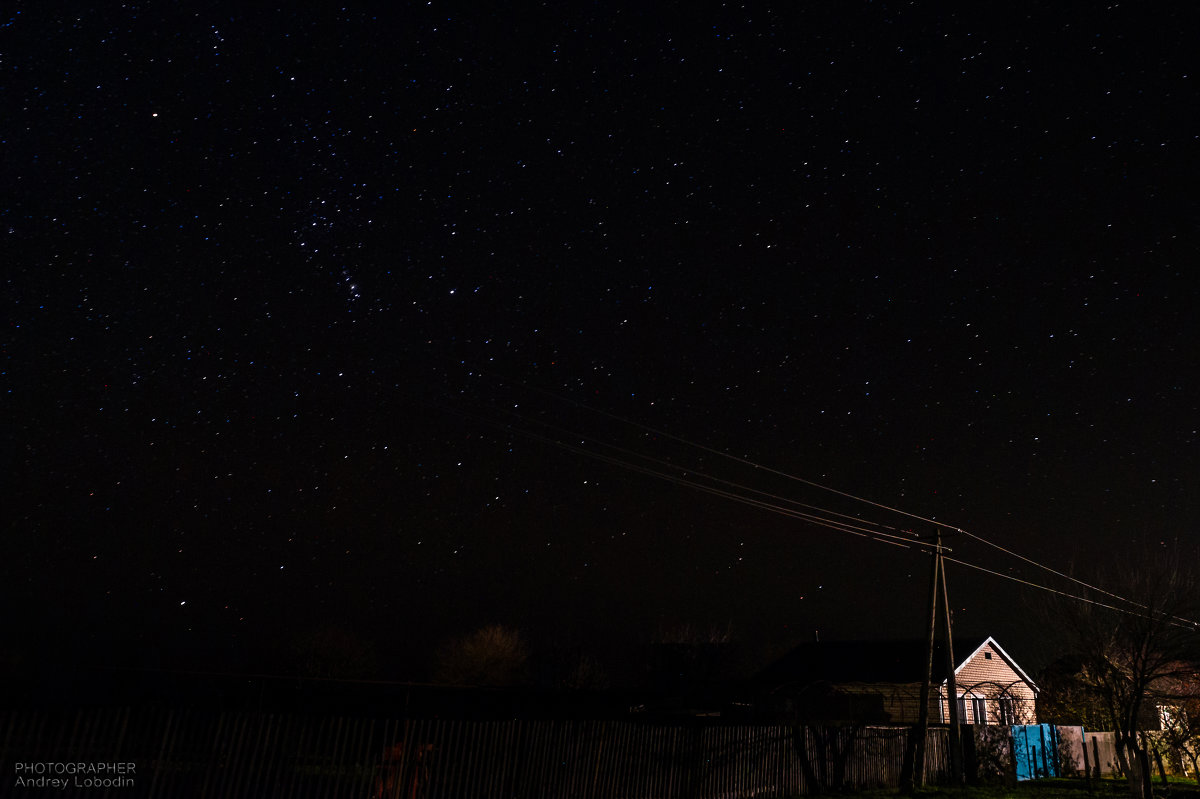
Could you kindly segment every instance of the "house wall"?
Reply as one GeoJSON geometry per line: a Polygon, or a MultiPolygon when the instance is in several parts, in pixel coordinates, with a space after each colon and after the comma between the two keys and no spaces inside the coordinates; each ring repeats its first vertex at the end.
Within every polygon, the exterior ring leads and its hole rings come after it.
{"type": "MultiPolygon", "coordinates": [[[[966,697],[966,718],[960,719],[961,723],[978,724],[982,720],[975,718],[974,704],[970,700],[971,696],[985,699],[987,717],[984,724],[1002,724],[1001,699],[1012,698],[1017,723],[1028,724],[1036,723],[1036,714],[1034,706],[1035,693],[1030,685],[1024,681],[993,645],[989,642],[970,660],[959,669],[956,675],[957,688],[960,696],[966,697]]],[[[949,708],[946,702],[940,702],[940,715],[944,723],[949,723],[949,708]]],[[[944,696],[945,688],[944,683],[941,687],[944,696]]]]}
{"type": "MultiPolygon", "coordinates": [[[[845,693],[867,694],[881,696],[883,701],[883,711],[889,716],[887,724],[916,724],[919,719],[920,697],[921,683],[843,683],[836,686],[838,690],[845,693]]],[[[933,686],[930,695],[928,720],[936,724],[938,716],[937,686],[933,686]]]]}

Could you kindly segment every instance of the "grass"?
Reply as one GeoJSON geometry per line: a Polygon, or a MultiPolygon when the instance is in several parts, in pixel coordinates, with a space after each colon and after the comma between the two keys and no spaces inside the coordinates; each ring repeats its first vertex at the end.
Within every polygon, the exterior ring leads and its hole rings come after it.
{"type": "MultiPolygon", "coordinates": [[[[1022,782],[1011,788],[1003,785],[966,787],[960,789],[932,787],[919,790],[914,795],[916,799],[1126,799],[1129,795],[1128,783],[1123,779],[1104,779],[1094,783],[1090,794],[1086,782],[1081,779],[1056,778],[1022,782]]],[[[1163,786],[1156,776],[1154,783],[1155,799],[1200,799],[1200,787],[1194,780],[1172,776],[1168,785],[1163,786]]],[[[897,796],[896,791],[870,791],[851,794],[855,796],[884,798],[897,796]]]]}

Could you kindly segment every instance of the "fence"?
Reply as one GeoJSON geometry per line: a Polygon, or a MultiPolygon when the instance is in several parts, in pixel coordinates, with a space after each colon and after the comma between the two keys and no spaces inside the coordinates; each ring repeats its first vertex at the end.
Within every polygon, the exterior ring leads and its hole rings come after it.
{"type": "Polygon", "coordinates": [[[1061,765],[1068,774],[1082,774],[1087,771],[1104,776],[1113,776],[1121,773],[1116,751],[1115,733],[1090,731],[1078,726],[1058,726],[1056,730],[1059,745],[1061,765]]]}
{"type": "MultiPolygon", "coordinates": [[[[161,709],[89,709],[57,714],[37,711],[0,712],[0,796],[38,774],[31,767],[46,763],[42,775],[65,780],[56,795],[102,797],[70,764],[133,763],[125,784],[111,783],[113,796],[328,797],[583,797],[769,797],[812,793],[816,787],[856,789],[897,786],[909,732],[903,728],[794,728],[785,726],[669,725],[607,721],[408,721],[161,709]]],[[[931,728],[926,757],[928,780],[937,781],[946,777],[946,730],[931,728]]]]}

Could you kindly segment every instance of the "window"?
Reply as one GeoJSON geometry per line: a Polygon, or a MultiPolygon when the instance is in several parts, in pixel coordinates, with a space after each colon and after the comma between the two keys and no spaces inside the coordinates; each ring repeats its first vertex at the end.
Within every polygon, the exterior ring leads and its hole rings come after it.
{"type": "Polygon", "coordinates": [[[984,652],[984,659],[987,660],[991,660],[992,658],[992,653],[990,652],[984,652]]]}
{"type": "Polygon", "coordinates": [[[972,700],[973,723],[977,725],[986,725],[988,722],[987,714],[986,699],[979,697],[973,697],[972,700]]]}
{"type": "MultiPolygon", "coordinates": [[[[968,723],[967,712],[967,697],[960,695],[957,700],[958,723],[963,724],[968,723]]],[[[949,706],[945,697],[939,697],[939,713],[944,723],[950,723],[951,719],[949,715],[949,706]]]]}
{"type": "Polygon", "coordinates": [[[1016,724],[1016,719],[1015,704],[1012,698],[1005,697],[998,700],[999,720],[1001,724],[1008,725],[1016,724]]]}

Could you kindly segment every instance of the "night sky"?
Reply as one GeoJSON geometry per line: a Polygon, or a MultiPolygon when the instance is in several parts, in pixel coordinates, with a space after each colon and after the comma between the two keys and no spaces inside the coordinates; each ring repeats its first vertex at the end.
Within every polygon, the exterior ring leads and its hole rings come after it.
{"type": "MultiPolygon", "coordinates": [[[[49,658],[109,666],[289,673],[297,640],[333,628],[374,649],[380,679],[424,679],[434,646],[492,621],[522,629],[537,653],[589,649],[617,675],[625,652],[681,626],[722,629],[773,652],[798,639],[915,637],[923,629],[929,556],[697,490],[692,482],[901,535],[936,529],[881,505],[961,528],[1057,569],[1111,567],[1135,552],[1195,542],[1200,414],[1196,397],[1197,129],[1187,121],[1199,101],[1190,3],[1071,6],[846,2],[707,7],[673,3],[557,4],[515,11],[434,1],[360,10],[249,9],[238,3],[9,3],[0,22],[0,260],[3,282],[2,384],[6,486],[0,552],[4,647],[29,663],[49,658]]],[[[1025,610],[1030,589],[960,565],[949,570],[957,630],[996,637],[1019,661],[1047,638],[1025,610]]],[[[947,539],[958,559],[1062,589],[1079,588],[968,537],[947,539]]]]}

